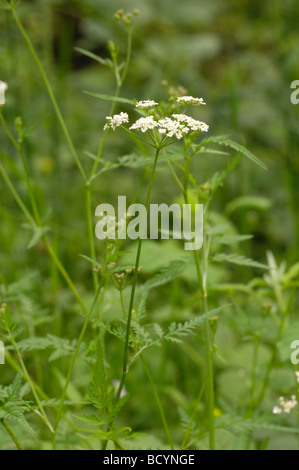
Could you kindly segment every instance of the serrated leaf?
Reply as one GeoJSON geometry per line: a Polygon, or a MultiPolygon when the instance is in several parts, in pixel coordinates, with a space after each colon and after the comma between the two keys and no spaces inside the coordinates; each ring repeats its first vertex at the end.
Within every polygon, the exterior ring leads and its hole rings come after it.
{"type": "Polygon", "coordinates": [[[227,245],[229,245],[237,243],[248,240],[253,238],[253,235],[225,235],[223,236],[217,237],[213,239],[213,242],[216,243],[227,245]]]}
{"type": "Polygon", "coordinates": [[[211,258],[212,261],[219,262],[227,262],[235,264],[242,266],[251,267],[253,267],[261,269],[269,270],[270,268],[269,266],[258,262],[246,257],[242,255],[234,254],[217,254],[211,258]]]}
{"type": "Polygon", "coordinates": [[[129,104],[134,105],[135,105],[135,101],[125,98],[123,98],[115,96],[102,94],[90,92],[85,91],[84,93],[93,97],[98,98],[104,100],[112,101],[129,104]]]}
{"type": "Polygon", "coordinates": [[[220,307],[201,315],[197,315],[194,319],[187,321],[183,323],[177,323],[173,322],[169,327],[168,332],[164,336],[164,340],[180,343],[182,342],[181,338],[191,334],[196,328],[202,324],[211,317],[216,316],[223,310],[228,307],[225,305],[220,307]]]}

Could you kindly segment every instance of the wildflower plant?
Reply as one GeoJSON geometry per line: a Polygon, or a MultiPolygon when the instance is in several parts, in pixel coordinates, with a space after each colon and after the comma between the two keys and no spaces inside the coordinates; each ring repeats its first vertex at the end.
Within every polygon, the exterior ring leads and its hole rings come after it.
{"type": "MultiPolygon", "coordinates": [[[[85,100],[93,98],[98,108],[99,100],[111,103],[109,114],[99,125],[100,141],[94,154],[90,149],[82,156],[74,143],[48,75],[16,10],[18,1],[1,0],[0,6],[10,12],[41,76],[56,118],[81,181],[79,197],[85,204],[86,234],[80,260],[88,273],[88,287],[86,292],[70,270],[56,243],[55,221],[42,211],[34,174],[29,170],[27,141],[33,131],[19,116],[11,129],[5,115],[14,86],[9,86],[6,102],[0,111],[0,122],[19,164],[18,171],[5,160],[0,162],[0,174],[25,221],[22,228],[32,233],[27,249],[50,258],[54,287],[62,280],[73,300],[66,306],[55,299],[55,312],[45,312],[41,304],[43,296],[35,303],[30,297],[31,277],[27,282],[1,283],[0,336],[5,345],[7,363],[17,373],[7,387],[0,387],[0,424],[18,449],[25,447],[17,435],[45,437],[55,450],[64,446],[61,433],[65,426],[78,448],[105,448],[126,449],[140,437],[123,411],[130,405],[130,375],[139,367],[147,379],[165,437],[161,445],[173,449],[216,449],[217,430],[232,429],[238,434],[240,429],[244,431],[244,448],[250,448],[255,428],[275,430],[275,423],[257,416],[269,388],[270,377],[277,360],[278,347],[288,323],[299,275],[298,266],[278,266],[273,254],[269,252],[266,262],[259,262],[239,252],[239,244],[252,240],[252,235],[230,230],[213,210],[214,196],[244,157],[262,170],[266,169],[264,163],[243,145],[225,136],[213,136],[213,123],[200,120],[201,107],[209,106],[208,97],[191,97],[186,89],[171,87],[165,101],[154,96],[136,99],[121,97],[130,65],[134,24],[139,13],[119,10],[113,16],[126,38],[125,52],[112,41],[107,44],[107,57],[103,58],[82,48],[76,48],[78,52],[110,70],[116,83],[114,93],[110,95],[86,91],[85,100]],[[176,195],[181,204],[204,204],[204,237],[202,250],[192,250],[191,254],[166,263],[151,277],[141,263],[145,241],[138,239],[134,261],[127,264],[123,261],[131,248],[122,236],[114,237],[115,233],[124,233],[130,221],[130,213],[118,222],[114,216],[107,216],[108,237],[100,250],[95,242],[94,213],[96,188],[109,172],[126,169],[133,172],[142,168],[142,180],[134,199],[148,208],[154,192],[158,167],[164,169],[167,186],[172,181],[176,188],[176,195]],[[215,382],[215,367],[226,362],[217,349],[216,333],[227,317],[253,346],[253,357],[244,401],[232,411],[229,404],[217,394],[218,386],[215,382]],[[164,404],[165,400],[156,382],[145,352],[160,349],[161,355],[170,350],[167,345],[185,348],[188,359],[196,364],[193,399],[183,389],[173,397],[181,406],[174,410],[173,423],[181,422],[176,428],[170,424],[171,411],[164,404]],[[257,275],[247,283],[209,283],[214,269],[227,264],[257,275]],[[169,300],[170,308],[177,311],[170,323],[152,314],[150,301],[153,292],[166,292],[170,284],[174,286],[169,300]],[[121,134],[135,146],[133,152],[113,160],[106,158],[106,142],[121,134]],[[41,327],[50,328],[60,324],[66,312],[75,316],[80,333],[71,339],[46,332],[41,327]],[[270,345],[270,357],[262,369],[258,362],[267,323],[272,320],[276,334],[270,345]],[[239,292],[261,312],[258,325],[252,325],[236,300],[239,292]],[[226,167],[208,176],[194,168],[201,168],[206,157],[222,156],[226,167]],[[44,373],[38,355],[47,354],[49,364],[58,361],[51,371],[53,384],[44,390],[44,373]],[[85,372],[82,388],[77,387],[74,371],[80,359],[85,372]],[[180,295],[176,285],[182,278],[187,285],[185,299],[179,298],[177,309],[174,302],[180,295]],[[21,172],[23,185],[20,191],[14,181],[15,174],[21,172]],[[107,314],[112,303],[116,303],[114,315],[107,314]],[[91,371],[90,385],[86,387],[86,376],[91,371]],[[112,356],[116,358],[117,365],[112,368],[112,356]],[[192,338],[192,346],[186,344],[187,338],[192,338]],[[18,434],[11,428],[19,424],[18,434]]],[[[275,415],[289,414],[297,405],[297,398],[293,395],[290,400],[282,397],[272,410],[275,415]]],[[[152,446],[149,435],[148,446],[152,446]]]]}

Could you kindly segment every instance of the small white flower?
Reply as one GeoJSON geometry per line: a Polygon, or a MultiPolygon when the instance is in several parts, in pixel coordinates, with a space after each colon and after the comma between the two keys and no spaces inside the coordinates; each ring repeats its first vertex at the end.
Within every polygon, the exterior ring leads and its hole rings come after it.
{"type": "Polygon", "coordinates": [[[169,118],[165,118],[158,121],[159,128],[159,133],[168,135],[166,137],[171,137],[175,136],[179,140],[186,134],[190,132],[195,131],[207,132],[209,128],[208,124],[203,123],[183,114],[173,114],[172,117],[173,119],[169,118]]]}
{"type": "Polygon", "coordinates": [[[193,105],[206,105],[202,98],[197,98],[190,96],[184,96],[176,98],[178,99],[175,101],[180,104],[193,105]]]}
{"type": "Polygon", "coordinates": [[[201,121],[196,120],[189,116],[182,114],[173,114],[172,117],[173,117],[180,122],[185,122],[188,127],[190,127],[191,132],[192,131],[197,131],[206,132],[209,130],[209,126],[205,123],[201,121]]]}
{"type": "Polygon", "coordinates": [[[5,104],[5,91],[6,91],[8,87],[6,83],[1,81],[0,82],[0,106],[5,104]]]}
{"type": "Polygon", "coordinates": [[[158,121],[158,124],[160,128],[158,133],[164,134],[168,137],[172,137],[174,136],[179,140],[186,134],[189,132],[189,128],[177,120],[174,120],[170,118],[167,117],[158,121]]]}
{"type": "Polygon", "coordinates": [[[132,129],[141,130],[143,133],[155,128],[158,124],[151,115],[150,117],[144,117],[137,120],[130,128],[130,130],[132,129]]]}
{"type": "Polygon", "coordinates": [[[282,409],[277,406],[276,405],[273,409],[273,414],[278,415],[282,413],[282,409]]]}
{"type": "Polygon", "coordinates": [[[127,123],[129,122],[129,118],[127,113],[122,112],[119,114],[117,114],[111,117],[112,116],[108,116],[105,118],[109,121],[108,122],[104,127],[104,130],[106,130],[110,128],[114,131],[117,127],[121,126],[123,123],[127,123]]]}
{"type": "Polygon", "coordinates": [[[299,384],[299,372],[297,371],[295,372],[297,381],[299,384]]]}
{"type": "Polygon", "coordinates": [[[158,105],[160,103],[158,103],[153,100],[145,100],[137,102],[136,107],[136,108],[145,109],[150,109],[158,105]]]}
{"type": "MultiPolygon", "coordinates": [[[[283,412],[287,414],[291,414],[289,413],[298,405],[297,400],[295,395],[292,395],[290,400],[286,401],[284,397],[280,397],[279,400],[281,407],[282,407],[281,412],[283,412]]],[[[279,407],[274,407],[277,408],[279,407]]],[[[278,414],[280,413],[275,413],[278,414]]],[[[273,411],[274,413],[274,410],[273,411]]]]}

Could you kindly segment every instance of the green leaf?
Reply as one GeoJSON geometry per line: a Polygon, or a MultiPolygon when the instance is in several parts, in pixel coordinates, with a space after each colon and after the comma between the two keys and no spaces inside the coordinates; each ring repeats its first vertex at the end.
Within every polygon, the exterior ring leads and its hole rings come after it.
{"type": "Polygon", "coordinates": [[[212,261],[219,262],[227,262],[243,266],[249,267],[253,267],[268,270],[270,269],[269,266],[258,262],[241,255],[235,254],[217,254],[211,258],[212,261]]]}
{"type": "Polygon", "coordinates": [[[228,147],[229,147],[235,150],[248,158],[256,164],[266,170],[267,168],[265,164],[257,157],[245,147],[244,146],[229,139],[228,140],[228,136],[224,135],[219,135],[221,136],[216,136],[212,137],[204,138],[198,146],[199,149],[208,144],[213,143],[214,143],[228,147]]]}
{"type": "Polygon", "coordinates": [[[40,227],[36,225],[27,224],[23,224],[21,225],[25,228],[33,231],[33,235],[27,247],[28,251],[29,250],[35,246],[41,239],[50,229],[48,226],[40,227]]]}
{"type": "Polygon", "coordinates": [[[109,67],[110,69],[114,69],[114,67],[113,62],[109,59],[104,59],[97,55],[89,51],[82,48],[76,47],[75,46],[74,50],[100,63],[105,66],[109,67]]]}
{"type": "Polygon", "coordinates": [[[129,104],[134,105],[135,105],[136,102],[132,100],[126,99],[128,98],[123,98],[115,96],[102,94],[89,92],[85,91],[84,93],[91,96],[104,100],[112,101],[129,104]]]}
{"type": "Polygon", "coordinates": [[[227,245],[229,245],[237,243],[248,240],[253,238],[253,235],[225,235],[223,236],[217,237],[213,239],[213,242],[216,243],[227,245]]]}
{"type": "Polygon", "coordinates": [[[7,387],[0,388],[0,420],[3,419],[9,423],[21,425],[23,427],[35,437],[37,436],[34,431],[29,424],[25,418],[24,414],[29,411],[29,402],[24,401],[21,397],[22,387],[22,375],[19,371],[12,384],[7,387]]]}
{"type": "Polygon", "coordinates": [[[237,151],[239,152],[248,158],[256,164],[266,170],[267,169],[266,165],[251,152],[245,147],[233,141],[229,140],[225,140],[217,143],[232,148],[237,151]]]}
{"type": "Polygon", "coordinates": [[[226,414],[217,419],[216,424],[216,428],[222,428],[226,429],[231,428],[238,433],[242,433],[247,430],[248,431],[260,430],[262,429],[272,431],[287,433],[292,433],[299,434],[299,429],[295,427],[290,427],[277,425],[271,421],[267,421],[261,418],[250,419],[246,419],[238,416],[232,417],[226,414]]]}
{"type": "Polygon", "coordinates": [[[187,321],[183,323],[172,323],[169,328],[168,331],[164,337],[165,340],[180,343],[182,342],[181,338],[191,334],[198,326],[202,324],[211,317],[216,316],[229,305],[225,305],[220,307],[201,315],[197,315],[194,319],[187,321]]]}
{"type": "Polygon", "coordinates": [[[271,205],[271,201],[265,198],[256,196],[244,196],[237,198],[230,202],[226,207],[226,213],[229,215],[239,210],[247,210],[252,209],[258,211],[266,211],[270,209],[271,205]]]}

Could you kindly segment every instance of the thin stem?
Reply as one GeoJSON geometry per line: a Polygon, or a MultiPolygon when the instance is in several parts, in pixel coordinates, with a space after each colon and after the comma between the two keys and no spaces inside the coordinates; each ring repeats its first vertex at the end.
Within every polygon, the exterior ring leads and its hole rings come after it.
{"type": "Polygon", "coordinates": [[[21,159],[24,171],[25,179],[28,191],[31,204],[34,216],[38,225],[40,226],[42,225],[39,213],[35,199],[32,187],[28,170],[23,150],[22,142],[20,142],[19,147],[19,152],[21,159]]]}
{"type": "MultiPolygon", "coordinates": [[[[63,266],[54,250],[50,244],[45,234],[42,238],[45,245],[50,255],[66,282],[70,289],[73,293],[78,303],[82,309],[85,313],[87,312],[86,308],[77,290],[70,277],[63,266]]],[[[0,171],[4,179],[15,200],[19,206],[24,215],[33,226],[37,225],[37,222],[32,216],[20,197],[7,173],[3,165],[0,162],[0,171]]]]}
{"type": "MultiPolygon", "coordinates": [[[[101,140],[97,154],[97,158],[94,163],[90,176],[89,180],[90,182],[93,178],[97,170],[100,160],[101,159],[105,143],[109,133],[109,131],[105,131],[103,136],[101,140]]],[[[111,106],[109,113],[110,116],[113,115],[116,105],[116,101],[114,101],[111,106]]],[[[121,85],[117,84],[116,90],[115,92],[115,96],[118,97],[121,89],[121,85]]]]}
{"type": "Polygon", "coordinates": [[[130,28],[128,32],[128,33],[127,52],[125,65],[121,79],[121,85],[122,85],[126,77],[128,70],[131,58],[132,46],[132,29],[130,28]]]}
{"type": "Polygon", "coordinates": [[[159,410],[162,421],[164,428],[171,450],[174,450],[174,444],[172,438],[167,421],[165,415],[161,401],[159,396],[149,368],[147,365],[145,360],[141,354],[141,360],[144,368],[147,375],[152,388],[153,393],[159,410]]]}
{"type": "Polygon", "coordinates": [[[170,161],[167,161],[167,166],[168,164],[169,169],[171,172],[173,177],[181,191],[184,192],[184,188],[177,175],[170,161]]]}
{"type": "MultiPolygon", "coordinates": [[[[90,185],[86,185],[86,210],[87,218],[88,234],[89,242],[90,256],[94,261],[96,258],[96,253],[94,240],[94,236],[92,220],[91,207],[91,187],[90,185]]],[[[93,271],[93,281],[95,293],[97,291],[98,285],[98,278],[96,272],[93,271]]]]}
{"type": "MultiPolygon", "coordinates": [[[[213,346],[211,338],[211,331],[209,321],[207,318],[204,323],[204,327],[206,346],[207,375],[208,385],[208,412],[209,434],[209,444],[210,450],[215,450],[215,433],[214,404],[215,400],[214,383],[213,358],[213,346]]],[[[193,251],[194,260],[197,274],[199,288],[203,303],[203,315],[208,312],[206,283],[207,275],[207,266],[208,254],[210,243],[207,244],[204,238],[203,248],[204,252],[204,273],[202,274],[197,251],[193,251]]],[[[185,155],[185,168],[183,185],[184,191],[183,191],[185,203],[189,205],[188,192],[189,177],[191,162],[191,158],[185,155]]]]}
{"type": "Polygon", "coordinates": [[[120,292],[120,299],[123,315],[124,315],[124,319],[126,319],[126,312],[124,302],[123,296],[123,292],[122,290],[118,291],[120,292]]]}
{"type": "Polygon", "coordinates": [[[189,438],[195,418],[198,408],[198,406],[201,400],[206,384],[206,379],[203,383],[198,396],[195,403],[194,410],[192,414],[191,418],[189,422],[188,427],[184,436],[182,443],[180,447],[180,450],[184,450],[189,438]]]}
{"type": "MultiPolygon", "coordinates": [[[[267,369],[262,388],[258,397],[255,403],[255,409],[259,408],[262,402],[266,392],[268,386],[271,373],[275,361],[278,345],[281,339],[283,332],[285,328],[291,305],[291,300],[285,307],[282,297],[281,293],[276,292],[277,301],[280,306],[283,310],[282,312],[282,316],[281,320],[274,343],[270,360],[268,364],[267,369]]],[[[294,292],[292,292],[290,297],[292,298],[294,292]]]]}
{"type": "MultiPolygon", "coordinates": [[[[127,52],[124,70],[121,78],[120,79],[117,71],[116,76],[116,80],[117,84],[116,89],[114,96],[118,97],[120,93],[121,88],[123,84],[127,74],[131,58],[132,44],[132,30],[130,29],[128,33],[128,37],[127,52]]],[[[97,155],[97,158],[93,166],[90,177],[90,181],[92,179],[96,172],[101,158],[105,142],[109,132],[105,132],[101,141],[97,155]]],[[[114,101],[111,106],[109,116],[113,115],[116,105],[116,101],[114,101]]],[[[115,64],[115,70],[117,70],[117,63],[115,64]]]]}
{"type": "Polygon", "coordinates": [[[13,196],[18,205],[26,218],[32,225],[36,225],[36,223],[26,206],[23,202],[17,191],[15,189],[14,185],[10,179],[3,165],[0,162],[0,171],[2,175],[4,180],[13,196]]]}
{"type": "Polygon", "coordinates": [[[47,425],[51,432],[52,433],[53,432],[53,428],[45,412],[40,400],[33,381],[32,381],[30,376],[24,363],[24,362],[17,345],[10,331],[9,335],[9,339],[15,350],[22,369],[24,377],[29,384],[39,409],[44,421],[47,425]]]}
{"type": "Polygon", "coordinates": [[[33,45],[22,24],[15,10],[16,9],[12,9],[12,13],[15,21],[29,49],[41,75],[45,85],[51,101],[58,120],[64,134],[71,153],[77,166],[84,181],[86,181],[86,176],[83,168],[79,159],[73,143],[67,128],[65,121],[63,117],[56,99],[46,73],[40,61],[33,45]]]}
{"type": "Polygon", "coordinates": [[[4,419],[1,419],[0,421],[3,426],[15,444],[19,450],[24,450],[23,446],[21,444],[12,430],[4,419]]]}
{"type": "Polygon", "coordinates": [[[19,146],[17,142],[11,133],[7,125],[3,115],[1,111],[0,112],[0,120],[7,135],[10,140],[14,146],[15,148],[19,150],[19,146]]]}
{"type": "Polygon", "coordinates": [[[103,276],[100,283],[89,312],[84,322],[77,344],[72,360],[70,364],[66,378],[65,384],[62,392],[60,404],[56,419],[54,426],[53,443],[53,448],[56,448],[56,433],[62,414],[64,403],[71,378],[73,371],[74,366],[79,353],[80,349],[82,343],[89,323],[95,306],[99,296],[102,287],[104,282],[104,276],[103,276]]]}
{"type": "MultiPolygon", "coordinates": [[[[142,245],[143,238],[139,237],[136,257],[135,264],[135,268],[132,286],[129,307],[127,321],[125,344],[124,352],[123,369],[122,375],[119,387],[116,396],[116,401],[118,401],[125,382],[127,371],[129,355],[129,341],[131,326],[132,314],[134,302],[136,288],[138,276],[138,271],[140,260],[142,245]]],[[[153,183],[156,169],[160,148],[157,148],[156,151],[154,163],[152,169],[145,204],[146,212],[147,214],[153,183]]]]}
{"type": "Polygon", "coordinates": [[[73,282],[58,257],[48,240],[44,235],[43,240],[45,245],[50,255],[61,274],[68,286],[72,292],[78,303],[82,309],[82,310],[86,314],[87,310],[84,303],[73,282]]]}

